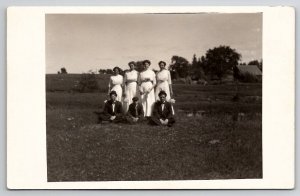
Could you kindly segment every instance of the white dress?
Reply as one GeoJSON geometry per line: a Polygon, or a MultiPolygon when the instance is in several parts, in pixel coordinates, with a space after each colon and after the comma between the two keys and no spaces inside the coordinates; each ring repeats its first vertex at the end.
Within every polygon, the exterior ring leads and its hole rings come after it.
{"type": "Polygon", "coordinates": [[[116,91],[117,95],[117,99],[116,100],[121,102],[122,98],[122,86],[121,86],[123,83],[123,76],[119,75],[114,75],[110,77],[109,88],[111,88],[110,92],[111,91],[116,91]]]}
{"type": "Polygon", "coordinates": [[[142,94],[141,97],[141,101],[144,111],[144,115],[148,117],[150,117],[152,113],[153,106],[155,102],[155,96],[154,89],[150,90],[155,84],[156,86],[156,80],[155,73],[151,70],[148,69],[148,70],[141,72],[139,76],[139,83],[140,85],[139,90],[145,94],[142,94]]]}
{"type": "Polygon", "coordinates": [[[137,88],[138,72],[135,70],[131,70],[133,71],[126,72],[124,76],[124,78],[125,92],[126,96],[124,100],[124,108],[125,114],[128,110],[129,106],[132,102],[132,98],[136,96],[137,96],[137,88]]]}
{"type": "Polygon", "coordinates": [[[170,72],[168,70],[164,69],[160,71],[156,74],[157,85],[155,90],[156,100],[159,100],[159,96],[158,95],[160,91],[164,90],[167,94],[166,100],[169,101],[170,99],[170,90],[169,85],[172,84],[170,72]]]}

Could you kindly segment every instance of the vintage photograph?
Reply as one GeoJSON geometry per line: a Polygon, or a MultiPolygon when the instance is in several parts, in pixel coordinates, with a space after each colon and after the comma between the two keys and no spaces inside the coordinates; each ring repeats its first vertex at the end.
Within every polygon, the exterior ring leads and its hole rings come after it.
{"type": "Polygon", "coordinates": [[[263,14],[259,12],[255,13],[234,13],[201,12],[197,13],[167,13],[95,14],[45,14],[46,101],[47,182],[107,181],[209,180],[230,179],[263,179],[262,154],[262,89],[263,67],[262,48],[263,14]]]}

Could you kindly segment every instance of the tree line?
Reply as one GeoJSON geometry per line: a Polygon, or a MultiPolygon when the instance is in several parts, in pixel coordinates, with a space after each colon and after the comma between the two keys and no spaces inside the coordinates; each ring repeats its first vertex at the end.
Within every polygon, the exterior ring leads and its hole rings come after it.
{"type": "MultiPolygon", "coordinates": [[[[233,72],[238,66],[242,56],[236,50],[231,48],[228,46],[219,46],[212,49],[207,50],[206,54],[197,59],[196,54],[194,54],[191,63],[183,57],[177,56],[173,56],[171,59],[172,62],[170,66],[170,70],[173,78],[177,79],[178,78],[182,78],[191,77],[191,79],[196,80],[202,79],[207,80],[216,77],[220,80],[225,76],[233,72]]],[[[262,71],[262,61],[254,60],[248,63],[248,65],[255,65],[262,71]]],[[[246,63],[241,63],[241,65],[247,65],[246,63]]]]}
{"type": "MultiPolygon", "coordinates": [[[[208,80],[215,77],[220,80],[229,73],[234,71],[239,64],[242,56],[234,49],[228,46],[221,45],[221,46],[210,49],[204,55],[199,58],[198,59],[194,53],[191,64],[186,58],[180,56],[174,55],[171,59],[171,63],[169,67],[170,72],[173,79],[185,78],[189,77],[193,80],[200,80],[198,79],[208,80]]],[[[248,63],[248,65],[255,65],[262,71],[262,61],[257,60],[253,60],[248,63]]],[[[143,60],[135,60],[136,66],[136,70],[140,72],[143,70],[143,60]]],[[[97,71],[101,74],[113,74],[113,69],[100,69],[97,71]]],[[[62,68],[60,73],[67,73],[66,69],[62,68]]],[[[122,75],[128,70],[121,70],[122,75]]],[[[246,63],[241,63],[241,65],[247,65],[246,63]]],[[[158,70],[153,70],[156,72],[158,70]]]]}

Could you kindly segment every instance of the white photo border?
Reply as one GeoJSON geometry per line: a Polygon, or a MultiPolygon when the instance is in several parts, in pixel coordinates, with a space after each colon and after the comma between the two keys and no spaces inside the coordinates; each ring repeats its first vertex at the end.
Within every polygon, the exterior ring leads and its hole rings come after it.
{"type": "Polygon", "coordinates": [[[290,189],[294,187],[295,133],[295,119],[294,115],[295,103],[295,10],[290,7],[249,7],[245,6],[235,7],[211,7],[183,6],[177,7],[163,6],[159,7],[155,6],[123,6],[121,7],[9,7],[7,13],[7,187],[11,189],[269,189],[273,188],[280,189],[290,189]],[[197,12],[242,13],[263,13],[263,122],[263,179],[195,180],[157,181],[124,181],[70,182],[47,182],[46,133],[45,73],[45,14],[91,14],[132,13],[199,13],[197,12]]]}

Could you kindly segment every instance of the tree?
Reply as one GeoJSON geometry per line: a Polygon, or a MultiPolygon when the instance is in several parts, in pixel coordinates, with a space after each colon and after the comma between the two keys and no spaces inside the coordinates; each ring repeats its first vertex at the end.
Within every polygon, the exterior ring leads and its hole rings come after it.
{"type": "Polygon", "coordinates": [[[217,76],[221,81],[223,77],[228,71],[233,69],[233,67],[238,65],[238,61],[241,59],[241,55],[234,50],[236,49],[232,49],[228,46],[221,46],[210,49],[206,52],[206,54],[205,59],[203,59],[205,63],[205,71],[213,76],[213,75],[217,76]]]}
{"type": "Polygon", "coordinates": [[[99,74],[106,74],[106,69],[101,69],[97,72],[99,72],[99,74]]]}
{"type": "Polygon", "coordinates": [[[123,76],[124,76],[124,72],[125,73],[123,69],[120,68],[119,70],[119,74],[123,76]]]}
{"type": "Polygon", "coordinates": [[[206,78],[203,67],[204,67],[204,63],[205,63],[203,55],[201,58],[197,59],[196,54],[194,54],[193,57],[191,67],[190,73],[191,77],[193,80],[197,80],[201,79],[206,80],[206,78]]]}
{"type": "Polygon", "coordinates": [[[112,69],[106,69],[106,74],[113,74],[114,73],[112,69]]]}
{"type": "Polygon", "coordinates": [[[171,74],[173,72],[174,75],[178,75],[180,78],[184,78],[188,76],[189,75],[190,67],[191,67],[189,63],[185,58],[178,56],[173,56],[171,59],[172,62],[170,66],[170,70],[171,74]]]}
{"type": "Polygon", "coordinates": [[[67,71],[65,67],[62,67],[61,70],[61,72],[59,73],[63,74],[67,74],[67,71]]]}
{"type": "Polygon", "coordinates": [[[196,56],[196,54],[193,55],[192,64],[192,69],[196,69],[198,66],[198,62],[196,56]]]}
{"type": "Polygon", "coordinates": [[[207,64],[207,62],[205,56],[200,56],[202,57],[198,59],[198,64],[201,69],[202,69],[205,74],[209,74],[209,70],[207,64]]]}

